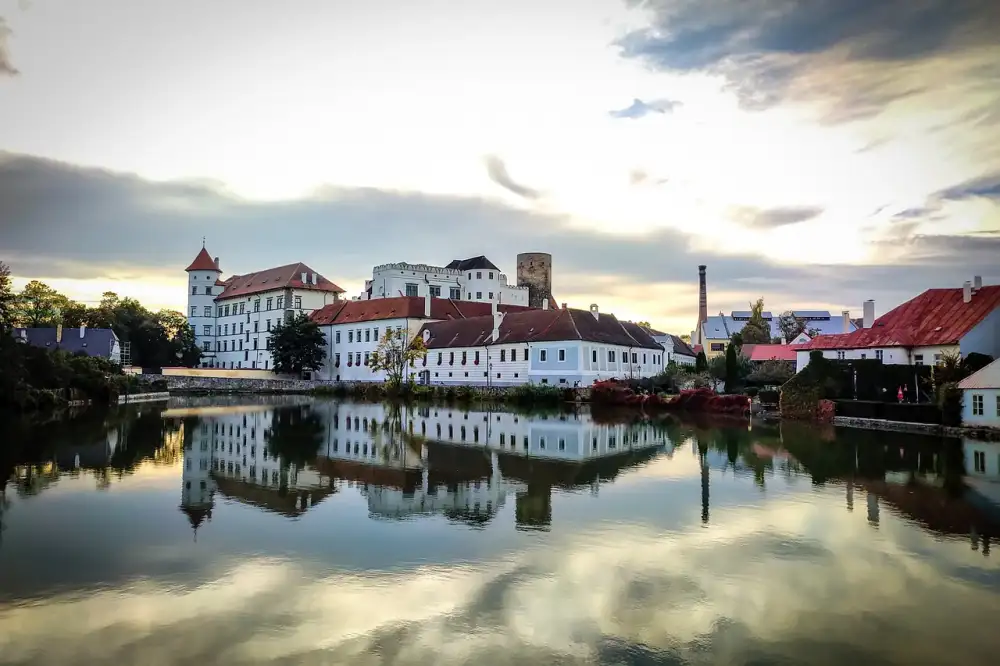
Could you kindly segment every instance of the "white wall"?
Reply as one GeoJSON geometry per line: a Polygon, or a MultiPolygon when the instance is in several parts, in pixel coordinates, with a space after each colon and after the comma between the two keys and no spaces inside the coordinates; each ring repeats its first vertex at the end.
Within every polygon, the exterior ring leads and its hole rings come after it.
{"type": "Polygon", "coordinates": [[[528,306],[528,288],[509,284],[506,275],[499,271],[484,269],[462,271],[421,264],[410,264],[401,262],[376,266],[373,271],[371,298],[399,297],[409,295],[424,297],[431,286],[439,288],[441,298],[453,298],[453,288],[458,292],[457,300],[481,302],[497,302],[509,305],[528,306]],[[407,285],[416,286],[416,294],[407,294],[407,285]]]}
{"type": "MultiPolygon", "coordinates": [[[[407,331],[407,339],[412,340],[426,320],[406,318],[396,318],[354,323],[336,324],[320,327],[327,342],[325,363],[317,374],[320,379],[338,381],[372,381],[381,382],[386,380],[386,374],[382,371],[374,373],[365,361],[377,348],[381,338],[389,328],[395,329],[402,328],[407,331]],[[350,365],[347,361],[350,354],[350,365]]],[[[408,372],[408,376],[418,374],[422,368],[419,363],[408,372]]]]}
{"type": "MultiPolygon", "coordinates": [[[[919,347],[908,350],[901,347],[875,348],[836,350],[822,350],[824,358],[835,360],[840,359],[845,360],[878,359],[881,352],[881,359],[884,364],[903,365],[931,365],[940,360],[943,354],[953,354],[959,351],[958,346],[946,346],[919,347]]],[[[808,363],[810,350],[796,351],[796,372],[800,372],[808,363]]]]}
{"type": "Polygon", "coordinates": [[[963,401],[962,416],[963,424],[969,426],[983,426],[1000,428],[1000,389],[964,389],[963,394],[963,401]],[[974,401],[976,396],[981,396],[983,405],[983,414],[979,415],[973,414],[974,401]]]}

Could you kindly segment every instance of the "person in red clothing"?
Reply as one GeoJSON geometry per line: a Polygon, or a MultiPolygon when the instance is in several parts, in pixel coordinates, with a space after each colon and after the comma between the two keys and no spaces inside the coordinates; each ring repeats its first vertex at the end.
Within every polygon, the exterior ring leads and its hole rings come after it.
{"type": "Polygon", "coordinates": [[[899,402],[902,403],[904,397],[903,388],[900,386],[898,390],[897,397],[899,402]]]}

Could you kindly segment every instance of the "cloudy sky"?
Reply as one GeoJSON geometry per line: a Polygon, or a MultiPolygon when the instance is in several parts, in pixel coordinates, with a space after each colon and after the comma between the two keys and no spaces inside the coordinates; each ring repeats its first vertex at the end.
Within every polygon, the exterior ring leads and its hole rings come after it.
{"type": "Polygon", "coordinates": [[[352,293],[359,292],[373,265],[394,261],[437,263],[484,253],[512,275],[517,251],[553,253],[557,298],[585,308],[589,303],[681,333],[691,331],[697,312],[697,264],[709,265],[709,312],[728,311],[763,295],[770,309],[827,308],[860,314],[862,300],[874,298],[880,313],[928,287],[960,285],[975,274],[1000,283],[1000,4],[992,0],[472,0],[294,0],[148,0],[0,0],[0,259],[10,264],[19,284],[37,277],[85,301],[110,288],[154,306],[184,306],[184,268],[206,241],[228,275],[302,260],[352,293]]]}

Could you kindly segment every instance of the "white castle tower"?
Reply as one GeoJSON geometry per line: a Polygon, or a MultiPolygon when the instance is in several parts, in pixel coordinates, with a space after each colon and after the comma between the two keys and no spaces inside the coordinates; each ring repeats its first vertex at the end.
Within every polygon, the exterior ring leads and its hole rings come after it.
{"type": "Polygon", "coordinates": [[[215,298],[224,289],[216,284],[221,274],[218,258],[212,259],[204,245],[194,260],[186,269],[188,276],[188,289],[187,314],[188,322],[194,332],[197,345],[203,350],[202,367],[213,367],[215,359],[217,327],[216,322],[215,298]]]}

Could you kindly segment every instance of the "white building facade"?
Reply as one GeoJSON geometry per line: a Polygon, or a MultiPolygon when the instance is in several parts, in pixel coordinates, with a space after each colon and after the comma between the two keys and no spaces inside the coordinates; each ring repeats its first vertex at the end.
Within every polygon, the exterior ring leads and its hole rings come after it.
{"type": "Polygon", "coordinates": [[[366,281],[365,290],[360,297],[361,300],[397,297],[422,297],[426,295],[459,301],[482,302],[495,302],[509,305],[528,306],[528,287],[509,283],[507,276],[485,257],[478,257],[470,259],[453,261],[445,267],[399,262],[374,267],[372,280],[366,281]]]}
{"type": "Polygon", "coordinates": [[[979,427],[1000,428],[1000,358],[960,382],[957,387],[963,392],[963,404],[962,421],[964,426],[979,427]]]}
{"type": "Polygon", "coordinates": [[[234,369],[273,369],[273,359],[270,353],[270,333],[279,323],[301,314],[307,315],[331,303],[341,300],[342,289],[303,264],[293,264],[246,275],[233,276],[222,281],[218,259],[211,259],[204,247],[188,269],[188,321],[194,332],[197,345],[203,350],[202,367],[234,369]]]}

